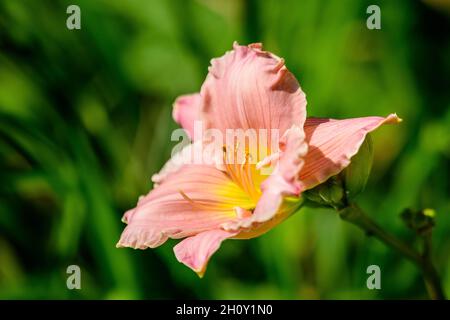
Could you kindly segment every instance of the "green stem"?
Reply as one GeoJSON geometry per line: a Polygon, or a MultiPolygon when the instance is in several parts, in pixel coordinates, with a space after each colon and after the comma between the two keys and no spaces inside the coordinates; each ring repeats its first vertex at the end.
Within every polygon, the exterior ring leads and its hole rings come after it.
{"type": "Polygon", "coordinates": [[[431,235],[426,236],[430,238],[424,238],[425,242],[425,248],[423,256],[420,254],[410,246],[384,230],[359,207],[355,204],[349,204],[348,206],[340,210],[339,213],[342,219],[351,223],[361,228],[369,234],[374,236],[387,245],[398,251],[420,268],[423,274],[428,292],[432,299],[445,299],[445,295],[441,286],[438,274],[431,261],[431,235]]]}
{"type": "Polygon", "coordinates": [[[421,267],[423,271],[425,283],[428,291],[431,298],[435,300],[445,300],[445,294],[441,285],[439,276],[432,262],[432,242],[431,231],[423,236],[424,244],[424,252],[422,256],[422,263],[421,267]]]}

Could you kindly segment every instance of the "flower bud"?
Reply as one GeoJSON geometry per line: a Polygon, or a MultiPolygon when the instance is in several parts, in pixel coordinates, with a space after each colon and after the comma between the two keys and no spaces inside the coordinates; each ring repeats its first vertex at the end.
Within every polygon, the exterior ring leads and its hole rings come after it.
{"type": "Polygon", "coordinates": [[[330,207],[334,208],[338,210],[343,208],[363,190],[367,182],[371,170],[373,154],[372,149],[372,143],[370,135],[367,135],[358,152],[358,153],[351,158],[351,162],[348,167],[344,169],[341,173],[328,179],[328,180],[312,189],[305,191],[302,195],[314,205],[330,207]]]}
{"type": "Polygon", "coordinates": [[[436,214],[434,210],[427,208],[428,209],[418,210],[406,209],[401,213],[401,217],[408,228],[415,231],[417,234],[422,236],[425,235],[431,231],[435,224],[435,216],[436,214]]]}
{"type": "Polygon", "coordinates": [[[357,154],[352,157],[350,165],[341,172],[341,176],[343,180],[345,188],[347,200],[353,200],[356,196],[364,190],[370,174],[373,160],[373,149],[371,136],[368,134],[365,139],[360,148],[357,154]]]}
{"type": "Polygon", "coordinates": [[[344,191],[343,187],[342,182],[339,176],[333,176],[323,183],[317,186],[312,189],[305,191],[302,195],[308,200],[314,204],[321,206],[332,207],[336,209],[340,209],[344,206],[345,202],[344,191]]]}

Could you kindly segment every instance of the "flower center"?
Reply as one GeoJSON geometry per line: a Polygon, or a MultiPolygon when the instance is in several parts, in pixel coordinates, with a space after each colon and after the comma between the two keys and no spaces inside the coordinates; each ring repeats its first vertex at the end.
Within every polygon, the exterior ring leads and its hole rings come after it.
{"type": "Polygon", "coordinates": [[[226,173],[233,182],[247,195],[249,199],[255,206],[262,194],[260,186],[262,182],[266,177],[260,173],[260,170],[256,168],[258,157],[256,152],[250,152],[248,149],[242,148],[237,144],[233,146],[223,146],[223,163],[226,173]]]}

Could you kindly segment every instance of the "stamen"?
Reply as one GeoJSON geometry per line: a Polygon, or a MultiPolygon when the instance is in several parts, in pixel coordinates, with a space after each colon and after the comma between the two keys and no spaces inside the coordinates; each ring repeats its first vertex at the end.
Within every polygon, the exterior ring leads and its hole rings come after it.
{"type": "Polygon", "coordinates": [[[226,146],[223,146],[223,151],[224,151],[223,155],[223,159],[225,167],[232,180],[237,184],[242,187],[241,180],[236,175],[234,169],[230,164],[229,157],[226,146]]]}
{"type": "Polygon", "coordinates": [[[255,184],[253,171],[254,169],[254,164],[251,163],[252,155],[241,148],[238,141],[234,147],[224,146],[222,147],[223,153],[223,159],[225,168],[227,172],[230,177],[249,197],[253,201],[257,202],[260,196],[260,193],[256,183],[255,184]],[[241,156],[244,155],[245,159],[240,159],[239,156],[241,156]],[[234,157],[234,159],[230,159],[230,157],[234,157]]]}
{"type": "Polygon", "coordinates": [[[219,211],[224,210],[222,211],[227,211],[230,209],[228,208],[224,208],[222,209],[216,205],[210,204],[206,204],[200,203],[197,201],[195,201],[188,196],[184,191],[180,190],[178,190],[178,191],[184,199],[190,203],[194,208],[205,210],[210,210],[219,211]]]}
{"type": "Polygon", "coordinates": [[[251,165],[251,161],[252,157],[251,154],[247,154],[248,159],[246,160],[248,161],[247,168],[247,176],[249,184],[249,188],[254,199],[259,199],[259,194],[257,189],[254,183],[253,171],[251,165]]]}
{"type": "Polygon", "coordinates": [[[251,193],[251,189],[250,191],[248,187],[249,185],[248,177],[249,179],[247,172],[248,168],[247,158],[248,160],[247,153],[244,161],[240,166],[240,171],[242,179],[244,190],[245,191],[250,195],[251,193]]]}

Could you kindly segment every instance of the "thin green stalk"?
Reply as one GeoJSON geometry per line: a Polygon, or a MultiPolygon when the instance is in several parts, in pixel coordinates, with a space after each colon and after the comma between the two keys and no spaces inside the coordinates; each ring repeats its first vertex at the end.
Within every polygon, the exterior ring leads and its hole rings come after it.
{"type": "Polygon", "coordinates": [[[414,248],[384,230],[359,207],[355,204],[349,204],[349,205],[338,211],[342,219],[355,225],[364,230],[366,233],[375,237],[390,247],[396,250],[415,264],[421,269],[430,298],[435,299],[445,299],[445,295],[442,288],[437,272],[431,261],[431,233],[424,238],[425,245],[424,254],[420,255],[414,248]]]}
{"type": "Polygon", "coordinates": [[[446,299],[445,294],[441,285],[439,276],[437,271],[432,262],[432,241],[431,232],[430,232],[423,236],[424,244],[424,252],[422,256],[422,264],[421,266],[423,271],[425,284],[429,293],[430,297],[435,300],[442,300],[446,299]]]}

